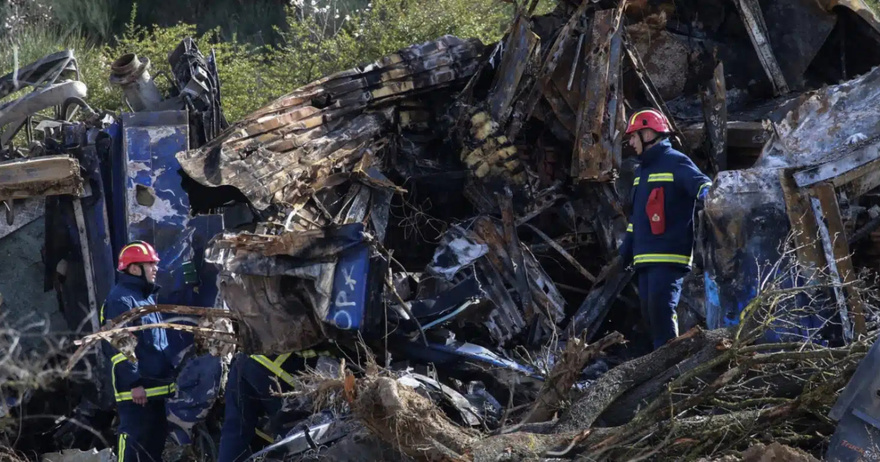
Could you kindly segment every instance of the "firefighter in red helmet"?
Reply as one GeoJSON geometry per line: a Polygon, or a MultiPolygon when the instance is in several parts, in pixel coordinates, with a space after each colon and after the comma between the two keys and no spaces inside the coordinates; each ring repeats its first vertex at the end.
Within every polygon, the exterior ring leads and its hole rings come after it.
{"type": "Polygon", "coordinates": [[[636,271],[642,312],[647,318],[655,349],[678,335],[676,310],[681,292],[683,279],[691,269],[694,243],[694,214],[696,202],[705,197],[711,184],[710,179],[700,171],[688,157],[673,148],[668,138],[672,133],[671,125],[666,117],[657,109],[645,109],[636,112],[630,118],[626,133],[629,144],[638,155],[639,161],[630,198],[632,209],[626,234],[620,252],[626,267],[632,264],[636,271]]]}
{"type": "MultiPolygon", "coordinates": [[[[108,342],[103,342],[103,353],[110,359],[113,388],[119,417],[117,454],[119,461],[161,461],[167,433],[167,423],[165,411],[165,398],[176,390],[173,384],[173,366],[168,355],[169,342],[165,328],[153,328],[135,332],[138,341],[135,351],[137,362],[133,363],[108,342]]],[[[143,241],[133,241],[120,250],[117,267],[119,273],[117,283],[110,292],[101,310],[101,323],[106,323],[128,311],[144,306],[155,305],[158,288],[155,283],[158,270],[159,256],[153,246],[143,241]]],[[[143,325],[161,323],[163,319],[161,313],[151,313],[135,321],[143,325]]]]}

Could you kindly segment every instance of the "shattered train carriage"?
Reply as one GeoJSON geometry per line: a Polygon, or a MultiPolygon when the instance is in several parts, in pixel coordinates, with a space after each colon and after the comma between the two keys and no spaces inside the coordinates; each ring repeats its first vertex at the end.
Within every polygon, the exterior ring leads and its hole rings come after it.
{"type": "MultiPolygon", "coordinates": [[[[407,48],[366,65],[330,75],[287,94],[228,127],[223,118],[215,64],[186,39],[170,56],[176,81],[172,95],[164,99],[151,85],[147,62],[129,54],[114,63],[111,82],[121,85],[131,112],[116,118],[74,100],[62,103],[84,108],[88,121],[59,120],[39,126],[50,135],[44,143],[4,150],[5,157],[32,157],[0,165],[0,199],[47,195],[46,223],[69,232],[47,235],[47,266],[54,282],[74,323],[87,319],[97,331],[98,304],[109,288],[112,255],[130,238],[154,241],[162,259],[162,304],[225,308],[237,322],[236,341],[242,352],[265,354],[337,347],[346,358],[363,358],[362,341],[386,367],[406,372],[401,380],[444,403],[457,424],[494,429],[504,424],[502,403],[533,404],[559,357],[545,352],[620,329],[631,342],[580,371],[572,382],[584,387],[610,366],[648,350],[631,272],[615,257],[624,233],[635,159],[622,142],[627,115],[644,106],[659,107],[674,124],[676,142],[714,181],[699,222],[701,237],[679,310],[682,332],[692,325],[735,327],[760,288],[761,277],[781,258],[795,259],[805,270],[798,277],[821,274],[822,305],[793,325],[777,326],[770,337],[846,344],[866,332],[865,305],[853,283],[857,269],[877,267],[876,233],[880,225],[876,94],[880,85],[880,23],[876,12],[860,0],[560,2],[549,15],[537,16],[519,8],[501,42],[489,45],[449,36],[407,48]],[[51,172],[58,188],[38,188],[10,173],[39,167],[51,172]],[[792,230],[798,247],[794,255],[778,250],[792,230]]],[[[218,396],[219,362],[212,354],[182,362],[180,386],[177,440],[185,442],[218,396]],[[207,404],[191,397],[209,394],[207,404]]],[[[308,438],[297,428],[278,444],[300,452],[340,437],[332,422],[315,417],[308,438]]],[[[73,74],[64,54],[48,80],[73,74]]],[[[60,57],[48,57],[26,71],[44,71],[60,57]]],[[[191,335],[180,334],[181,352],[190,353],[191,335]]],[[[17,114],[11,131],[32,127],[17,114]]]]}
{"type": "MultiPolygon", "coordinates": [[[[550,16],[517,15],[502,43],[488,47],[450,37],[409,48],[363,67],[335,74],[294,91],[243,119],[201,148],[178,154],[196,213],[233,201],[246,202],[262,217],[256,234],[227,234],[215,240],[212,260],[221,267],[221,288],[231,309],[243,315],[245,343],[258,351],[282,351],[326,339],[328,326],[339,331],[383,329],[390,318],[414,339],[450,329],[460,334],[481,328],[487,345],[539,345],[552,332],[570,323],[569,335],[589,327],[591,339],[611,323],[632,322],[635,292],[614,257],[623,232],[633,159],[623,152],[622,133],[627,111],[648,105],[660,106],[673,118],[679,143],[703,169],[717,177],[704,211],[703,240],[696,257],[704,271],[689,278],[680,314],[690,324],[733,325],[755,292],[763,265],[779,258],[778,247],[790,226],[805,226],[794,207],[821,210],[825,221],[805,228],[803,235],[827,236],[798,259],[821,267],[835,261],[834,275],[842,281],[854,278],[853,263],[833,235],[866,220],[874,187],[869,171],[871,127],[858,128],[869,108],[875,72],[869,68],[880,60],[870,52],[839,61],[831,57],[861,41],[878,42],[877,13],[860,2],[820,3],[791,1],[770,5],[739,1],[642,4],[562,2],[550,16]],[[837,167],[848,155],[861,172],[787,181],[837,167]],[[309,332],[301,340],[285,337],[279,323],[309,332]],[[859,74],[858,79],[814,93],[809,89],[859,74]],[[835,100],[835,120],[812,118],[835,100]],[[807,38],[787,34],[806,27],[821,32],[807,38]],[[757,219],[739,220],[740,212],[757,219]],[[351,232],[359,222],[364,232],[351,232]]],[[[837,290],[835,308],[802,326],[808,330],[832,317],[844,317],[843,328],[831,336],[845,340],[863,329],[858,298],[837,290]]]]}

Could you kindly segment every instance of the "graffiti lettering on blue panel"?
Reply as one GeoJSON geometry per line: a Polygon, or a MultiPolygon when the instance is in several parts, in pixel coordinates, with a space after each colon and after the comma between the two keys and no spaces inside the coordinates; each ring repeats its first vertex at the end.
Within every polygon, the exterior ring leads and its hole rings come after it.
{"type": "Polygon", "coordinates": [[[335,268],[333,288],[331,295],[330,308],[326,320],[341,329],[359,329],[363,324],[363,320],[366,307],[368,289],[367,284],[369,265],[369,247],[365,244],[360,244],[342,252],[335,268]]]}

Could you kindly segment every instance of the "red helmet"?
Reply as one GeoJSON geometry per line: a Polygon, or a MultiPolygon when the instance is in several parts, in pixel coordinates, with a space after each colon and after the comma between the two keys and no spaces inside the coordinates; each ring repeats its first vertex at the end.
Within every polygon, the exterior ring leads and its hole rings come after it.
{"type": "Polygon", "coordinates": [[[629,124],[626,131],[626,135],[638,130],[646,128],[650,128],[659,133],[665,134],[673,132],[667,118],[659,111],[654,109],[647,109],[638,111],[630,117],[629,124]]]}
{"type": "Polygon", "coordinates": [[[129,265],[137,263],[158,263],[160,260],[157,252],[150,244],[144,241],[133,241],[124,247],[119,254],[117,270],[124,271],[129,265]]]}

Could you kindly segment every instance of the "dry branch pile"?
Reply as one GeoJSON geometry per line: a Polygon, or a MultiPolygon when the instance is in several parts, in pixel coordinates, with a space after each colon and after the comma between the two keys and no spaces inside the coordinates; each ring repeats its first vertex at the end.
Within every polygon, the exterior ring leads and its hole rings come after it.
{"type": "MultiPolygon", "coordinates": [[[[367,374],[358,380],[350,397],[355,416],[377,437],[416,460],[541,460],[558,458],[592,460],[693,460],[703,457],[731,456],[727,460],[740,460],[744,451],[759,444],[791,446],[821,457],[836,426],[827,416],[830,409],[878,334],[876,328],[866,337],[842,347],[831,348],[806,341],[767,343],[761,340],[793,314],[804,316],[807,309],[782,312],[778,309],[808,289],[786,289],[778,286],[782,278],[772,281],[749,307],[741,327],[707,331],[696,327],[652,353],[618,365],[587,386],[582,394],[568,392],[587,359],[599,357],[601,350],[622,340],[616,332],[591,345],[571,340],[531,408],[512,411],[501,429],[480,434],[455,424],[432,401],[384,373],[367,374]],[[553,419],[561,389],[569,406],[553,419]],[[559,371],[576,370],[574,376],[559,371]]],[[[791,454],[806,455],[786,447],[791,454]]]]}

